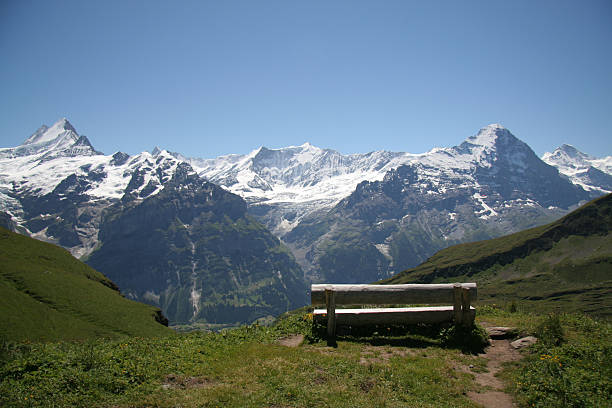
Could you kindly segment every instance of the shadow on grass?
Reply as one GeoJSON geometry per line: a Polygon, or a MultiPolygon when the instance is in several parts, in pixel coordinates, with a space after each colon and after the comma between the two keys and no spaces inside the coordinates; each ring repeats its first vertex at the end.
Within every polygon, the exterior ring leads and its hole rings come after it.
{"type": "Polygon", "coordinates": [[[359,343],[368,344],[372,346],[390,346],[395,347],[418,348],[425,348],[435,346],[440,346],[440,342],[432,339],[409,337],[408,335],[404,337],[375,336],[366,338],[362,337],[357,337],[351,336],[339,337],[338,340],[359,343]]]}
{"type": "Polygon", "coordinates": [[[324,327],[317,329],[318,337],[327,340],[329,345],[333,347],[337,346],[336,341],[341,341],[366,344],[373,346],[385,346],[415,348],[439,347],[443,348],[458,349],[465,353],[474,354],[482,353],[489,342],[487,333],[483,328],[477,325],[470,327],[456,326],[452,324],[432,325],[420,324],[404,326],[399,325],[389,326],[378,325],[357,327],[343,326],[338,326],[336,339],[327,339],[324,327]]]}

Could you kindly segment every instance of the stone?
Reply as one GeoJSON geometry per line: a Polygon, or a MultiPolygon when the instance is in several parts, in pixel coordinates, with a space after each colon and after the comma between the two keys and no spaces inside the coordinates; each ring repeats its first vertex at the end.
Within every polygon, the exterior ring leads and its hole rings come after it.
{"type": "Polygon", "coordinates": [[[518,330],[514,327],[487,327],[486,330],[490,338],[495,339],[503,339],[512,337],[516,336],[518,330]]]}
{"type": "Polygon", "coordinates": [[[537,338],[532,336],[527,336],[510,343],[511,346],[515,349],[519,349],[530,346],[535,343],[537,342],[537,338]]]}

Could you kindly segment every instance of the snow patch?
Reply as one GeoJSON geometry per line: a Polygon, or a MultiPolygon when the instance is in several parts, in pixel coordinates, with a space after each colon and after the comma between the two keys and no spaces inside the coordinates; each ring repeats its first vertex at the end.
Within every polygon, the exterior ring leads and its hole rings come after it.
{"type": "Polygon", "coordinates": [[[146,291],[142,296],[143,300],[148,300],[146,301],[152,302],[156,304],[159,304],[160,299],[160,295],[152,291],[146,291]]]}
{"type": "Polygon", "coordinates": [[[483,210],[475,212],[478,214],[487,213],[489,214],[484,214],[479,217],[480,218],[485,220],[495,216],[498,216],[499,214],[484,202],[484,198],[486,198],[486,196],[484,196],[479,193],[475,193],[472,197],[478,201],[479,203],[483,208],[483,210]]]}
{"type": "Polygon", "coordinates": [[[376,249],[384,256],[388,259],[390,259],[392,258],[390,252],[390,246],[386,244],[381,243],[379,244],[375,244],[376,249]]]}

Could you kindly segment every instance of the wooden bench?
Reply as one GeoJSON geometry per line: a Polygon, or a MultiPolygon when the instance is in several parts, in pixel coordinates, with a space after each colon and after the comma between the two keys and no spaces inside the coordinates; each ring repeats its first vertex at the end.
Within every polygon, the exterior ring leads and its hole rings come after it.
{"type": "Polygon", "coordinates": [[[325,306],[325,309],[314,309],[313,316],[315,321],[321,323],[327,320],[327,327],[328,339],[335,339],[336,325],[345,325],[354,326],[378,324],[402,324],[455,322],[469,327],[473,324],[475,316],[475,309],[469,304],[477,298],[477,283],[456,283],[454,284],[409,284],[387,285],[343,284],[311,284],[311,302],[313,306],[325,306]],[[337,308],[337,306],[382,305],[408,305],[411,304],[446,304],[451,306],[400,307],[347,309],[337,308]]]}

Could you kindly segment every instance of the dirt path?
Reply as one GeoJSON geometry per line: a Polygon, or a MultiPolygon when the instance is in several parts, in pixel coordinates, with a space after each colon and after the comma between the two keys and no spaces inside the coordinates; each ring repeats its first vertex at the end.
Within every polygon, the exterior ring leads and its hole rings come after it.
{"type": "MultiPolygon", "coordinates": [[[[503,362],[518,361],[521,357],[520,352],[510,345],[510,340],[491,338],[491,344],[481,356],[488,360],[487,366],[488,372],[480,373],[469,372],[475,375],[475,382],[484,388],[481,392],[468,392],[468,397],[473,401],[481,405],[485,408],[513,408],[517,407],[510,395],[503,391],[504,387],[504,383],[495,375],[501,371],[503,362]]],[[[302,335],[293,335],[278,340],[277,343],[287,347],[297,347],[303,342],[304,338],[302,335]]],[[[379,361],[386,360],[397,353],[384,353],[375,359],[372,354],[371,350],[366,350],[360,361],[363,364],[373,361],[379,361]]],[[[399,355],[404,355],[409,352],[403,350],[399,355]]]]}
{"type": "MultiPolygon", "coordinates": [[[[520,352],[510,345],[510,340],[504,339],[492,338],[491,343],[482,357],[488,358],[487,368],[489,372],[483,373],[474,373],[476,382],[486,389],[480,392],[469,392],[468,397],[473,401],[481,405],[486,408],[511,408],[517,406],[510,395],[503,391],[504,387],[504,383],[495,375],[501,371],[503,362],[517,361],[521,358],[520,352]]],[[[487,322],[482,322],[483,326],[488,326],[487,322]]]]}
{"type": "Polygon", "coordinates": [[[304,336],[300,334],[298,335],[292,335],[278,340],[277,343],[280,345],[288,347],[298,347],[304,340],[304,336]]]}

